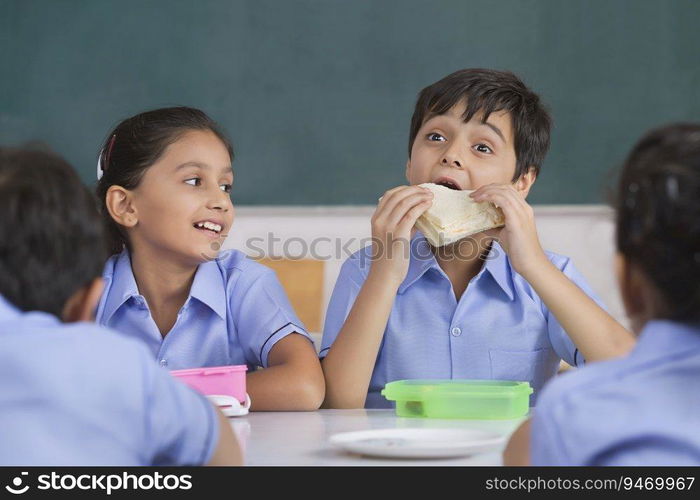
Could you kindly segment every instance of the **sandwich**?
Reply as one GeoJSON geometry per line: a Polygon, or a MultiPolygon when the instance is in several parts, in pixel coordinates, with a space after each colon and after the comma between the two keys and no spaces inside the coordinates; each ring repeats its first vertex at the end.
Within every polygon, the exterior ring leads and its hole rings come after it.
{"type": "Polygon", "coordinates": [[[434,194],[431,207],[419,217],[415,225],[419,229],[434,248],[444,246],[469,236],[490,229],[505,226],[505,218],[503,212],[492,203],[486,202],[477,203],[469,195],[473,190],[457,190],[441,185],[430,183],[419,184],[431,190],[434,194]]]}

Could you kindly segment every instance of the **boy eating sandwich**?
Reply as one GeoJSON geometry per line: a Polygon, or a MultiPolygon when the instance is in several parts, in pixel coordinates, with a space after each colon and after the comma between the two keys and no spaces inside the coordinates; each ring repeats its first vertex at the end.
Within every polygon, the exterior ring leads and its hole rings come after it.
{"type": "MultiPolygon", "coordinates": [[[[537,96],[512,73],[479,69],[458,70],[420,92],[411,123],[406,177],[410,185],[393,188],[383,195],[372,218],[372,245],[356,252],[343,265],[328,307],[320,355],[327,385],[324,407],[343,408],[391,406],[379,393],[386,383],[402,379],[494,379],[528,381],[535,390],[532,402],[545,382],[555,374],[561,358],[574,366],[627,353],[634,343],[632,335],[608,315],[568,258],[542,250],[536,231],[532,208],[525,202],[549,146],[551,119],[537,96]],[[416,222],[436,203],[434,187],[424,187],[424,183],[436,184],[502,211],[505,226],[498,221],[475,234],[457,230],[455,241],[434,222],[443,216],[428,213],[416,227],[416,222]],[[439,236],[423,234],[427,223],[439,236]]],[[[464,206],[470,202],[448,203],[444,206],[464,206]]]]}

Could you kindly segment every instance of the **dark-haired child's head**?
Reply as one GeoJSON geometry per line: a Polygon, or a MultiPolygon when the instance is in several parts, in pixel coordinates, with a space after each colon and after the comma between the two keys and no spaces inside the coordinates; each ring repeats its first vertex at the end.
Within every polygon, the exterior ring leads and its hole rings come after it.
{"type": "Polygon", "coordinates": [[[144,112],[122,121],[108,136],[103,146],[99,159],[102,175],[97,186],[97,195],[100,200],[111,253],[118,253],[125,247],[132,251],[147,248],[155,251],[161,256],[172,257],[188,263],[196,263],[215,257],[233,222],[233,207],[230,196],[233,174],[232,168],[233,154],[232,146],[215,122],[202,111],[186,107],[173,107],[144,112]]]}
{"type": "Polygon", "coordinates": [[[422,90],[419,95],[411,121],[406,176],[410,184],[433,182],[455,188],[472,190],[491,183],[513,183],[525,196],[537,176],[549,146],[551,118],[538,97],[514,73],[483,69],[465,69],[453,73],[422,90]]]}
{"type": "Polygon", "coordinates": [[[44,311],[68,321],[92,319],[92,313],[102,289],[101,273],[106,257],[102,228],[94,197],[67,162],[55,155],[44,151],[0,148],[0,265],[0,295],[22,311],[44,311]]]}
{"type": "Polygon", "coordinates": [[[617,223],[618,275],[625,306],[637,332],[647,319],[661,318],[687,322],[700,322],[700,124],[676,124],[651,131],[638,142],[629,155],[622,170],[615,200],[617,223]]]}

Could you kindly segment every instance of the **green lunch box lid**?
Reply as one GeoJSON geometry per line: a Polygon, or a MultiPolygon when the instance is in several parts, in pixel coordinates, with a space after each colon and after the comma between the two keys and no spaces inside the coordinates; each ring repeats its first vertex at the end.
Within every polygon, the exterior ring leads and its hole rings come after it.
{"type": "Polygon", "coordinates": [[[401,380],[387,383],[381,393],[387,400],[423,400],[435,397],[449,397],[510,398],[521,396],[528,396],[534,392],[528,382],[499,380],[437,379],[425,380],[401,380]]]}

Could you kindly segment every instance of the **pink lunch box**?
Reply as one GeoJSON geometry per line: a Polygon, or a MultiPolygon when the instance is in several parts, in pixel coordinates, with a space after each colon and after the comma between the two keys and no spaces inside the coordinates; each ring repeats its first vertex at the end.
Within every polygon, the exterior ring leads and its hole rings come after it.
{"type": "Polygon", "coordinates": [[[232,365],[230,366],[208,367],[170,371],[171,375],[195,390],[203,394],[220,406],[221,410],[228,416],[247,415],[250,402],[246,392],[246,365],[232,365]]]}

